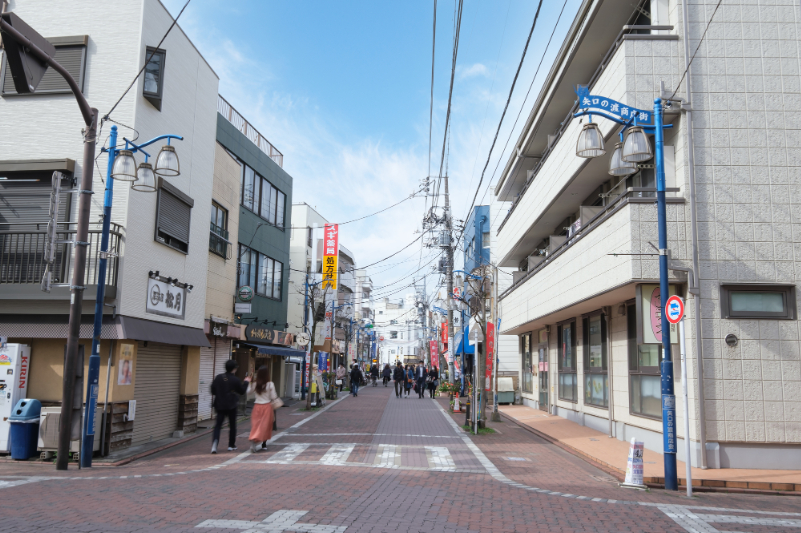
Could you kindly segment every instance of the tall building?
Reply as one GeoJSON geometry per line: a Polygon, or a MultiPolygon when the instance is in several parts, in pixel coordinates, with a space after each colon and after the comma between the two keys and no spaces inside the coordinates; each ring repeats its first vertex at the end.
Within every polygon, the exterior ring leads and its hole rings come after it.
{"type": "MultiPolygon", "coordinates": [[[[56,59],[62,61],[101,117],[117,105],[99,132],[91,209],[80,340],[86,366],[91,352],[92,323],[98,286],[98,268],[107,156],[100,148],[107,144],[112,126],[119,128],[117,146],[124,147],[127,138],[142,142],[168,133],[184,137],[171,142],[180,162],[180,176],[158,178],[153,192],[135,191],[125,181],[115,180],[108,265],[102,323],[99,411],[106,413],[106,422],[99,426],[95,443],[110,451],[195,430],[200,349],[210,345],[204,331],[210,212],[212,207],[218,77],[177,24],[158,48],[155,48],[175,20],[158,0],[128,1],[103,11],[103,24],[99,24],[97,5],[44,0],[36,3],[20,2],[11,5],[15,13],[56,47],[56,59]],[[145,74],[136,77],[149,58],[145,74]]],[[[76,240],[78,193],[82,164],[84,123],[67,83],[50,68],[35,94],[17,95],[4,57],[0,90],[0,122],[8,133],[0,142],[0,337],[32,347],[28,396],[57,407],[61,401],[74,246],[65,243],[57,244],[50,293],[41,291],[52,176],[60,171],[60,207],[55,221],[58,241],[76,240]]],[[[145,149],[154,159],[160,148],[160,142],[145,149]]],[[[136,154],[137,163],[145,161],[141,153],[136,154]]]]}
{"type": "Polygon", "coordinates": [[[630,176],[609,176],[610,157],[622,127],[597,115],[594,119],[606,143],[606,156],[589,159],[576,157],[577,139],[587,120],[572,118],[582,105],[573,91],[577,85],[589,86],[589,93],[621,102],[623,109],[653,110],[655,97],[683,98],[666,108],[665,155],[670,288],[686,300],[687,365],[682,369],[678,349],[673,347],[677,402],[678,460],[684,460],[684,439],[690,439],[693,466],[777,469],[801,468],[801,370],[797,295],[801,258],[799,247],[799,160],[796,118],[801,105],[796,26],[799,6],[768,2],[759,5],[723,4],[710,24],[717,1],[650,0],[635,7],[625,0],[584,1],[544,83],[494,191],[499,200],[513,202],[493,223],[499,265],[516,269],[513,285],[501,293],[503,334],[520,336],[524,402],[626,440],[635,436],[656,452],[663,449],[660,385],[661,338],[658,279],[654,160],[637,163],[630,176]],[[686,369],[689,393],[690,434],[684,432],[682,371],[686,369]],[[691,69],[686,68],[697,48],[691,69]]]}

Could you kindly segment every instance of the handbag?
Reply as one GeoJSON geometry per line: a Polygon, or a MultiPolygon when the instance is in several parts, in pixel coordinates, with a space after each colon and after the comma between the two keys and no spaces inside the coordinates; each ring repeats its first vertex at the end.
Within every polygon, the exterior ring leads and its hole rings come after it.
{"type": "Polygon", "coordinates": [[[341,379],[336,379],[335,382],[336,385],[339,386],[343,384],[343,380],[341,379]]]}
{"type": "Polygon", "coordinates": [[[273,409],[277,409],[283,406],[284,404],[280,397],[277,397],[271,401],[271,406],[272,404],[273,409]]]}

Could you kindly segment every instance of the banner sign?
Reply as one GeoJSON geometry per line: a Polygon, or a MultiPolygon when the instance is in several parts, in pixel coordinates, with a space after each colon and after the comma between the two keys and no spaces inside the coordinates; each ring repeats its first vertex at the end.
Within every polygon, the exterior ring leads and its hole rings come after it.
{"type": "Polygon", "coordinates": [[[639,486],[643,486],[643,460],[644,442],[637,442],[635,438],[632,438],[627,462],[627,467],[625,476],[624,485],[639,486]]]}
{"type": "Polygon", "coordinates": [[[371,344],[371,360],[377,359],[376,358],[376,353],[377,343],[373,342],[371,344]]]}
{"type": "Polygon", "coordinates": [[[631,120],[632,122],[636,120],[636,124],[650,124],[652,121],[652,111],[638,109],[621,103],[608,98],[590,94],[587,86],[579,85],[576,91],[579,107],[584,110],[594,109],[600,111],[602,115],[607,114],[614,115],[626,121],[631,120]]]}
{"type": "Polygon", "coordinates": [[[318,352],[318,370],[322,372],[328,371],[328,364],[329,354],[326,352],[318,352]]]}
{"type": "Polygon", "coordinates": [[[448,324],[447,322],[443,322],[441,326],[441,341],[445,350],[448,350],[448,324]]]}
{"type": "Polygon", "coordinates": [[[491,390],[493,367],[495,347],[495,324],[489,321],[486,326],[487,328],[487,334],[486,353],[485,390],[487,391],[491,390]]]}
{"type": "Polygon", "coordinates": [[[435,366],[435,367],[439,368],[438,342],[435,340],[430,340],[430,357],[431,365],[435,366]]]}
{"type": "Polygon", "coordinates": [[[264,326],[257,324],[249,324],[245,331],[247,341],[274,344],[289,346],[293,343],[293,335],[287,332],[265,328],[264,326]]]}
{"type": "Polygon", "coordinates": [[[323,335],[325,340],[332,340],[332,334],[333,310],[327,310],[325,314],[325,318],[323,324],[323,335]]]}
{"type": "Polygon", "coordinates": [[[322,274],[323,272],[322,287],[323,290],[330,288],[336,295],[338,272],[338,224],[326,224],[324,229],[323,250],[323,259],[322,274]]]}
{"type": "MultiPolygon", "coordinates": [[[[662,344],[662,311],[660,286],[656,284],[640,284],[636,289],[638,344],[662,344]]],[[[678,344],[678,327],[671,323],[670,330],[671,344],[678,344]]],[[[670,285],[669,296],[675,295],[677,291],[676,285],[670,285]]]]}

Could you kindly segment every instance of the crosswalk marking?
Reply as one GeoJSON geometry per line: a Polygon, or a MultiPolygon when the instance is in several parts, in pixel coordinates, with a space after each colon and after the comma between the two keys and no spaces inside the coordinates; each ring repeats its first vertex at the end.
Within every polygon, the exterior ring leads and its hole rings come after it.
{"type": "Polygon", "coordinates": [[[397,451],[397,445],[379,445],[379,449],[373,464],[382,467],[392,467],[401,466],[400,455],[397,451]]]}
{"type": "Polygon", "coordinates": [[[454,471],[456,467],[452,457],[447,447],[427,446],[425,447],[429,464],[432,465],[434,469],[447,470],[454,471]]]}
{"type": "Polygon", "coordinates": [[[292,461],[306,450],[311,444],[290,444],[284,449],[278,452],[265,462],[270,463],[279,463],[292,461]]]}
{"type": "Polygon", "coordinates": [[[355,447],[355,444],[333,444],[326,453],[320,460],[320,464],[331,465],[340,465],[345,463],[355,447]]]}

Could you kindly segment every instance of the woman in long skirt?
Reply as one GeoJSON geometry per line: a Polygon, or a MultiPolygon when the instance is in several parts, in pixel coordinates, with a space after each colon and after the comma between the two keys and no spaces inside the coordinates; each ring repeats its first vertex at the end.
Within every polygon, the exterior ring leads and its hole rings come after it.
{"type": "Polygon", "coordinates": [[[250,382],[248,388],[248,394],[252,393],[255,394],[255,402],[251,417],[251,431],[249,437],[251,444],[251,452],[256,452],[259,443],[263,443],[271,439],[273,429],[274,413],[272,403],[278,397],[274,385],[270,380],[270,373],[267,366],[261,366],[258,370],[256,374],[255,382],[250,382]]]}

